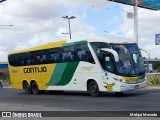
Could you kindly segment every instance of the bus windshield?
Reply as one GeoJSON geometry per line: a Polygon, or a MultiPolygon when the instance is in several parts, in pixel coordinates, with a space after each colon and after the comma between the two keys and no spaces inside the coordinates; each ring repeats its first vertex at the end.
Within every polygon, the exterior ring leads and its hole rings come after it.
{"type": "Polygon", "coordinates": [[[120,74],[127,75],[136,75],[143,74],[145,71],[143,60],[142,56],[138,47],[137,44],[110,44],[110,47],[118,53],[119,57],[119,62],[117,62],[117,69],[120,74]]]}

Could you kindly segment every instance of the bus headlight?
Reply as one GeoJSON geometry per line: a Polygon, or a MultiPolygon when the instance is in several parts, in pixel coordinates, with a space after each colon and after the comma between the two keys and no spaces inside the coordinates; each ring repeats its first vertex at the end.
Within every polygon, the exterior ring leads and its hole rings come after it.
{"type": "Polygon", "coordinates": [[[116,80],[124,83],[127,82],[123,79],[118,79],[120,80],[116,80]]]}
{"type": "Polygon", "coordinates": [[[125,83],[126,82],[125,79],[121,79],[121,82],[125,83]]]}
{"type": "Polygon", "coordinates": [[[125,79],[114,79],[117,81],[122,82],[126,82],[125,79]]]}

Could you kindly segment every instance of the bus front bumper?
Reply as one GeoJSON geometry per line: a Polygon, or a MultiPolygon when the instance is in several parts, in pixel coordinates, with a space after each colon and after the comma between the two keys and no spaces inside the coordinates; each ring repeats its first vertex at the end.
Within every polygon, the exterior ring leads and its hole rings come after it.
{"type": "Polygon", "coordinates": [[[138,89],[146,87],[146,80],[142,81],[144,82],[138,83],[121,83],[119,87],[117,88],[119,88],[117,92],[121,92],[125,91],[130,90],[138,89]]]}

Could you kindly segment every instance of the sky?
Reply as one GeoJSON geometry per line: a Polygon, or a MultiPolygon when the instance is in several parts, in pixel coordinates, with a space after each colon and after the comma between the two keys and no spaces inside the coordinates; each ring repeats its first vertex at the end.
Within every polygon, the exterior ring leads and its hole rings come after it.
{"type": "MultiPolygon", "coordinates": [[[[66,36],[68,42],[70,42],[75,39],[81,40],[88,36],[102,36],[106,35],[119,36],[134,39],[134,20],[126,18],[126,12],[133,12],[133,6],[123,5],[118,3],[110,2],[106,0],[8,0],[0,4],[0,57],[1,55],[0,62],[7,62],[8,60],[7,56],[9,52],[17,50],[30,48],[36,46],[60,40],[65,39],[65,37],[62,33],[68,32],[68,21],[61,16],[75,16],[76,18],[71,20],[72,40],[69,39],[69,35],[66,36]],[[8,25],[14,25],[12,26],[6,26],[8,25]]],[[[160,46],[155,45],[155,34],[160,33],[160,27],[159,29],[160,19],[160,11],[156,11],[139,8],[138,11],[138,19],[139,27],[138,25],[139,33],[139,38],[138,43],[139,47],[149,52],[142,52],[143,56],[146,57],[150,56],[152,58],[160,58],[159,49],[160,51],[160,46]]]]}

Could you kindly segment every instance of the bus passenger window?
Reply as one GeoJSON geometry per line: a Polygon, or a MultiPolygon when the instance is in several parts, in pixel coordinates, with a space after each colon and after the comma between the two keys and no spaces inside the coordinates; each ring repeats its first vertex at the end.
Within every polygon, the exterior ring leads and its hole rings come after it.
{"type": "Polygon", "coordinates": [[[85,50],[78,50],[77,53],[79,61],[80,60],[85,60],[86,56],[85,50]]]}
{"type": "Polygon", "coordinates": [[[47,56],[46,55],[42,55],[42,64],[48,63],[47,62],[47,56]]]}
{"type": "Polygon", "coordinates": [[[65,46],[64,48],[63,46],[62,58],[63,62],[74,62],[75,60],[75,55],[74,46],[65,46]]]}
{"type": "Polygon", "coordinates": [[[47,50],[42,50],[34,52],[35,58],[35,63],[33,64],[44,64],[48,63],[47,56],[47,50]]]}
{"type": "Polygon", "coordinates": [[[48,57],[49,63],[57,63],[61,62],[60,55],[60,48],[51,48],[53,49],[49,49],[48,52],[48,57]]]}
{"type": "Polygon", "coordinates": [[[40,64],[41,63],[41,59],[39,55],[35,58],[37,59],[37,63],[40,64]]]}
{"type": "Polygon", "coordinates": [[[76,57],[77,61],[84,61],[92,63],[94,62],[94,60],[90,51],[87,45],[88,44],[79,44],[81,45],[77,45],[76,48],[76,53],[77,59],[76,57]]]}
{"type": "Polygon", "coordinates": [[[60,60],[59,54],[50,54],[49,61],[52,62],[56,62],[60,60]]]}
{"type": "Polygon", "coordinates": [[[29,54],[29,58],[28,61],[29,65],[34,65],[36,62],[36,58],[34,57],[36,57],[34,52],[30,52],[29,54]]]}
{"type": "Polygon", "coordinates": [[[71,52],[66,52],[62,54],[62,60],[65,62],[71,61],[71,52]]]}

